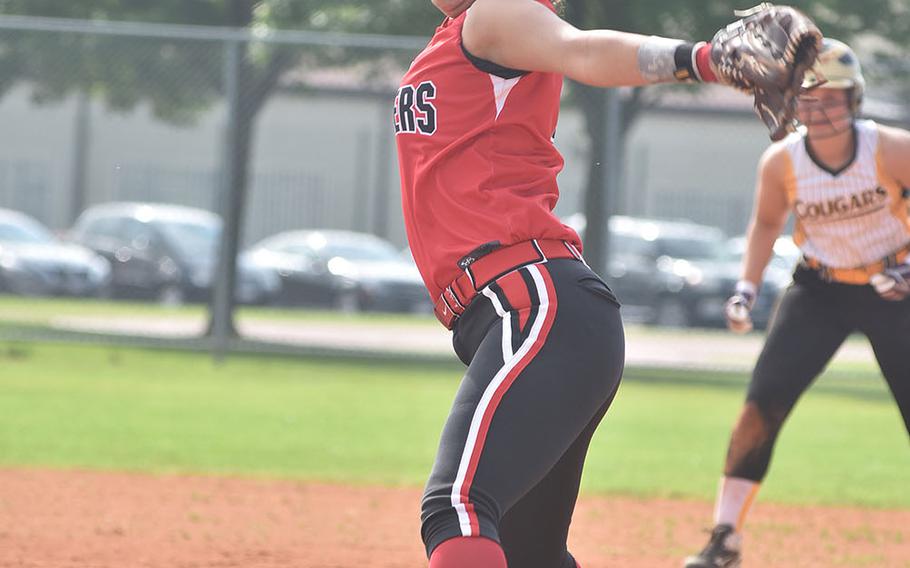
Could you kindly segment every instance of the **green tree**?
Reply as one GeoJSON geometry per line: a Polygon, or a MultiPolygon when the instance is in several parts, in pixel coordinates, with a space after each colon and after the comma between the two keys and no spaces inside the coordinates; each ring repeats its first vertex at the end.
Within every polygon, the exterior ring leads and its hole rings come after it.
{"type": "MultiPolygon", "coordinates": [[[[0,44],[0,96],[20,81],[30,85],[36,101],[55,101],[80,91],[102,100],[112,109],[128,110],[145,101],[160,119],[180,124],[191,122],[198,114],[226,96],[230,85],[225,85],[223,45],[185,40],[142,40],[105,35],[53,34],[10,34],[0,44]]],[[[155,0],[82,0],[73,3],[54,0],[0,0],[0,14],[82,19],[128,21],[232,27],[262,31],[288,29],[400,34],[413,30],[430,31],[442,18],[430,3],[399,0],[155,0]]],[[[283,75],[304,63],[339,64],[351,57],[350,52],[326,50],[305,54],[297,47],[274,43],[237,43],[232,65],[237,87],[234,128],[228,133],[229,156],[226,174],[229,184],[226,227],[239,227],[246,201],[250,152],[253,142],[256,118],[283,75]]],[[[235,273],[240,231],[226,231],[223,254],[230,273],[235,273]]],[[[230,278],[225,291],[227,298],[234,298],[234,282],[230,278]]],[[[370,58],[370,53],[358,52],[357,57],[370,58]]]]}
{"type": "MultiPolygon", "coordinates": [[[[116,109],[131,109],[140,101],[150,102],[158,117],[176,122],[186,121],[224,95],[222,81],[222,61],[199,47],[198,42],[173,41],[159,49],[148,50],[143,58],[136,60],[140,49],[118,49],[138,40],[70,34],[43,35],[25,34],[4,39],[0,57],[0,96],[17,82],[26,81],[32,85],[39,101],[57,99],[78,91],[89,91],[116,109]],[[67,69],[60,69],[65,60],[67,69]]],[[[0,0],[0,15],[24,15],[45,17],[216,26],[239,28],[281,29],[401,34],[417,29],[427,34],[442,17],[427,1],[409,0],[172,0],[81,0],[77,2],[61,2],[57,0],[0,0]]],[[[246,112],[255,115],[282,73],[298,63],[292,50],[272,44],[245,46],[242,68],[246,112]]]]}

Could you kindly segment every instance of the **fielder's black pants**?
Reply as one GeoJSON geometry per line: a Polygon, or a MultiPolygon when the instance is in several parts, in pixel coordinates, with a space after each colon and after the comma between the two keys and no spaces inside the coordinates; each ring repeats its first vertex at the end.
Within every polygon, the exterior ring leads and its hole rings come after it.
{"type": "Polygon", "coordinates": [[[784,295],[772,323],[763,349],[755,366],[747,396],[747,403],[754,403],[767,425],[769,435],[751,448],[736,451],[743,457],[728,470],[728,475],[761,481],[767,473],[775,441],[783,423],[801,395],[824,369],[840,346],[851,333],[861,332],[869,339],[880,368],[898,406],[908,432],[910,434],[910,299],[894,302],[881,299],[871,286],[834,283],[822,280],[816,271],[801,266],[794,274],[794,282],[784,295]]]}
{"type": "Polygon", "coordinates": [[[601,279],[579,260],[559,259],[522,268],[498,279],[474,299],[456,325],[453,341],[458,356],[469,366],[448,417],[422,504],[422,536],[429,556],[440,543],[453,537],[483,536],[501,543],[511,568],[576,568],[565,541],[579,488],[583,464],[591,436],[612,401],[619,384],[624,362],[624,337],[617,299],[601,279]]]}

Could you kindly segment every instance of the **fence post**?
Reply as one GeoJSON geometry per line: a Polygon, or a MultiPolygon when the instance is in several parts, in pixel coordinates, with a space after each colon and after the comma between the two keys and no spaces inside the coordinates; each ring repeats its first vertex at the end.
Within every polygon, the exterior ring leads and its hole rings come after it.
{"type": "Polygon", "coordinates": [[[239,229],[231,210],[233,203],[230,193],[232,189],[231,162],[235,158],[236,131],[238,127],[240,95],[239,91],[240,41],[232,40],[225,42],[223,75],[226,101],[227,117],[222,148],[222,159],[217,201],[220,207],[216,207],[224,220],[219,245],[218,265],[213,285],[213,293],[211,325],[213,356],[216,362],[224,361],[232,332],[231,320],[232,300],[231,295],[234,288],[229,281],[236,277],[232,268],[236,265],[231,258],[232,248],[229,244],[232,237],[239,229]]]}
{"type": "Polygon", "coordinates": [[[392,158],[392,146],[395,142],[392,133],[390,104],[385,98],[379,97],[377,105],[377,124],[376,143],[377,147],[376,154],[376,162],[374,184],[374,197],[373,232],[380,237],[388,239],[390,237],[388,224],[389,218],[389,201],[391,197],[389,184],[390,166],[392,158]]]}
{"type": "Polygon", "coordinates": [[[82,89],[77,92],[74,125],[74,133],[73,137],[74,145],[72,158],[70,211],[65,221],[67,227],[71,227],[86,206],[87,175],[91,144],[91,109],[89,96],[86,90],[82,89]]]}
{"type": "Polygon", "coordinates": [[[360,128],[357,133],[357,137],[353,151],[353,162],[355,166],[355,179],[353,192],[352,215],[353,230],[361,230],[369,224],[369,206],[371,198],[370,175],[370,157],[372,153],[370,146],[370,132],[368,128],[360,128]]]}

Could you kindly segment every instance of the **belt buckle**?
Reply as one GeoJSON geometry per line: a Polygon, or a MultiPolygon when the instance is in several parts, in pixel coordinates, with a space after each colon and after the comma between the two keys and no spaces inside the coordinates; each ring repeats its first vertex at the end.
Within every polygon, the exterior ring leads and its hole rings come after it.
{"type": "Polygon", "coordinates": [[[508,273],[528,265],[547,261],[547,257],[543,252],[535,239],[524,241],[493,251],[496,254],[478,259],[478,262],[464,269],[476,293],[480,291],[494,281],[508,273]],[[533,252],[534,257],[521,255],[533,252]]]}

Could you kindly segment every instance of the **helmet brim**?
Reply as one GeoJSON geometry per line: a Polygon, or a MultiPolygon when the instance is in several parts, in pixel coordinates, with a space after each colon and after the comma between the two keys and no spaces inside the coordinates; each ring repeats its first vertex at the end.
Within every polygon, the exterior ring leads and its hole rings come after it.
{"type": "Polygon", "coordinates": [[[806,78],[801,85],[803,89],[811,89],[815,88],[826,89],[850,89],[855,87],[855,82],[851,79],[826,79],[819,84],[819,80],[814,77],[810,78],[806,78]]]}

